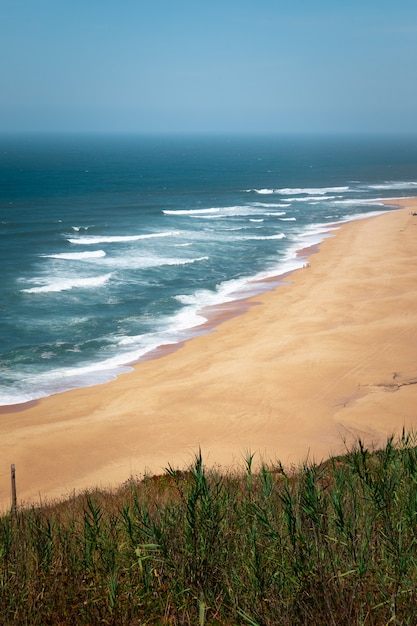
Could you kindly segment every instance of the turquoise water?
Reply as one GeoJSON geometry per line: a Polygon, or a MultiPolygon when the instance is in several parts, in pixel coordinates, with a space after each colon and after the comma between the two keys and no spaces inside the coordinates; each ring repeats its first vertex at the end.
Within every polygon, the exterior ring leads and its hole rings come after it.
{"type": "Polygon", "coordinates": [[[280,274],[304,264],[295,252],[332,234],[335,224],[388,210],[382,199],[417,195],[417,142],[412,138],[322,137],[178,137],[103,136],[29,137],[7,136],[0,139],[0,260],[2,269],[0,288],[0,405],[16,404],[76,387],[107,381],[159,345],[178,342],[195,332],[206,319],[201,310],[206,306],[239,299],[257,291],[256,280],[280,274]]]}

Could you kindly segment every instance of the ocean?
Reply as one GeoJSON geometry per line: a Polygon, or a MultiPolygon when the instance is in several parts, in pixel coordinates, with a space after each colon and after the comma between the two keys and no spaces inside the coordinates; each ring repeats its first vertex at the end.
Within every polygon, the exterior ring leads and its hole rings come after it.
{"type": "Polygon", "coordinates": [[[205,308],[255,295],[269,284],[264,280],[301,267],[307,260],[296,253],[332,235],[341,223],[390,210],[381,200],[417,195],[417,143],[414,137],[316,136],[209,137],[205,136],[18,136],[8,135],[0,137],[0,405],[18,404],[75,388],[94,385],[111,380],[161,345],[176,344],[199,332],[207,318],[205,308]]]}

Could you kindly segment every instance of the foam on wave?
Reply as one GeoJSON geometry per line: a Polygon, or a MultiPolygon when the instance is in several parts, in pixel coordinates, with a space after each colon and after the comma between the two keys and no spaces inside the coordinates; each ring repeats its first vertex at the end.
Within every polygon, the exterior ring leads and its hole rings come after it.
{"type": "Polygon", "coordinates": [[[220,211],[220,208],[208,208],[204,209],[198,209],[176,210],[166,210],[161,211],[166,215],[183,216],[191,216],[196,215],[194,216],[216,213],[220,211]]]}
{"type": "Polygon", "coordinates": [[[391,190],[413,189],[417,189],[417,182],[413,181],[404,182],[398,181],[400,182],[388,182],[380,184],[372,185],[368,185],[368,189],[383,190],[388,190],[393,189],[391,190]]]}
{"type": "MultiPolygon", "coordinates": [[[[173,210],[162,210],[165,215],[206,219],[215,219],[234,216],[243,216],[255,214],[260,214],[258,202],[253,204],[216,207],[201,209],[173,210]]],[[[277,206],[279,205],[265,205],[269,207],[277,206]]]]}
{"type": "Polygon", "coordinates": [[[253,192],[262,195],[273,195],[277,194],[282,195],[316,195],[323,196],[329,193],[343,193],[351,190],[348,186],[339,186],[337,187],[309,188],[272,188],[250,189],[245,191],[249,192],[253,192]]]}
{"type": "Polygon", "coordinates": [[[67,260],[85,260],[97,258],[102,258],[106,256],[105,251],[101,250],[95,251],[90,251],[70,253],[64,253],[50,254],[42,255],[42,257],[49,258],[67,260]]]}
{"type": "Polygon", "coordinates": [[[284,195],[299,195],[303,194],[310,195],[317,195],[321,196],[330,193],[343,193],[348,191],[351,189],[347,186],[338,186],[334,187],[312,188],[287,188],[277,189],[275,192],[284,195]]]}
{"type": "Polygon", "coordinates": [[[329,196],[321,195],[310,195],[306,196],[296,197],[286,199],[290,202],[304,202],[313,203],[314,201],[319,202],[325,202],[336,199],[341,197],[343,196],[337,196],[333,195],[329,196]]]}
{"type": "Polygon", "coordinates": [[[86,236],[81,236],[77,238],[68,238],[68,240],[71,244],[80,245],[94,245],[104,243],[122,243],[155,238],[176,236],[174,235],[178,234],[174,231],[167,231],[165,232],[135,235],[125,235],[121,236],[117,235],[109,236],[96,235],[86,236]]]}
{"type": "Polygon", "coordinates": [[[146,256],[128,256],[113,258],[107,257],[101,265],[105,265],[110,269],[116,268],[122,270],[138,270],[154,268],[165,266],[179,266],[196,263],[201,261],[208,260],[209,256],[204,256],[188,258],[174,257],[165,257],[154,255],[146,256]]]}
{"type": "Polygon", "coordinates": [[[260,240],[258,241],[265,240],[278,240],[286,238],[286,236],[283,232],[278,234],[272,235],[259,236],[255,235],[241,237],[238,239],[245,240],[260,240]]]}
{"type": "Polygon", "coordinates": [[[20,290],[23,292],[35,294],[42,293],[58,292],[70,290],[76,288],[93,288],[102,286],[111,278],[112,274],[110,273],[104,275],[95,277],[62,279],[54,281],[54,282],[40,286],[20,290]]]}

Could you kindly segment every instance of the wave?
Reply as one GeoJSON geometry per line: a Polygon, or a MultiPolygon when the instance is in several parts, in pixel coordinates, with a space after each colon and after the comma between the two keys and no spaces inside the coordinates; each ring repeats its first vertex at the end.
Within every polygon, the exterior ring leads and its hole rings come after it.
{"type": "MultiPolygon", "coordinates": [[[[197,313],[200,317],[205,315],[205,308],[220,305],[245,298],[250,295],[254,295],[255,290],[251,280],[256,280],[256,277],[245,276],[244,277],[227,280],[216,285],[215,290],[205,289],[199,289],[191,294],[179,294],[173,297],[187,308],[180,313],[184,315],[188,314],[197,313]]],[[[191,326],[185,326],[184,329],[191,328],[191,326]]],[[[207,318],[203,318],[205,322],[207,318]]]]}
{"type": "Polygon", "coordinates": [[[274,189],[264,188],[262,189],[249,189],[245,191],[249,193],[251,192],[256,193],[260,195],[272,195],[278,192],[274,189]]]}
{"type": "Polygon", "coordinates": [[[279,220],[282,221],[296,221],[296,218],[295,217],[291,217],[283,218],[285,217],[280,217],[279,220]]]}
{"type": "Polygon", "coordinates": [[[248,192],[253,192],[262,195],[272,195],[276,194],[285,195],[299,195],[303,194],[308,195],[317,195],[322,196],[328,193],[341,193],[345,192],[350,191],[350,186],[340,186],[338,187],[308,188],[273,188],[253,189],[245,190],[248,192]]]}
{"type": "MultiPolygon", "coordinates": [[[[220,229],[220,232],[229,232],[234,231],[245,230],[249,227],[245,226],[237,226],[235,227],[223,227],[220,229]]],[[[251,220],[249,221],[254,221],[252,220],[251,220]]]]}
{"type": "Polygon", "coordinates": [[[404,182],[398,181],[400,182],[386,182],[381,184],[373,185],[368,185],[368,189],[383,190],[390,190],[413,189],[417,189],[417,182],[413,181],[402,181],[404,182]]]}
{"type": "Polygon", "coordinates": [[[312,188],[287,188],[277,189],[275,192],[284,195],[299,195],[303,194],[310,195],[317,195],[321,196],[330,193],[341,193],[346,192],[350,190],[349,186],[338,186],[334,187],[312,188]]]}
{"type": "Polygon", "coordinates": [[[128,256],[112,258],[107,257],[104,261],[100,263],[101,267],[105,266],[110,269],[129,270],[140,270],[160,267],[165,266],[180,266],[208,260],[209,256],[203,256],[190,258],[172,257],[165,257],[153,255],[148,256],[128,256]]]}
{"type": "Polygon", "coordinates": [[[220,212],[220,208],[207,208],[205,209],[201,209],[179,210],[163,210],[162,212],[166,215],[182,216],[187,215],[197,215],[195,216],[202,215],[220,212]]]}
{"type": "Polygon", "coordinates": [[[76,288],[86,288],[99,287],[103,285],[111,278],[112,274],[110,273],[104,275],[95,277],[83,278],[64,279],[55,281],[45,285],[20,290],[26,293],[41,293],[60,292],[70,290],[76,288]]]}
{"type": "MultiPolygon", "coordinates": [[[[233,216],[243,216],[255,214],[259,214],[258,206],[255,206],[256,203],[249,205],[238,205],[219,207],[215,207],[203,209],[177,210],[163,210],[164,214],[174,216],[187,216],[192,218],[209,219],[215,219],[233,216]]],[[[270,207],[275,205],[266,205],[270,207]]]]}
{"type": "Polygon", "coordinates": [[[203,261],[208,260],[209,260],[209,256],[203,256],[201,257],[189,259],[167,259],[162,261],[160,265],[185,265],[203,261]]]}
{"type": "Polygon", "coordinates": [[[286,235],[282,233],[279,234],[267,236],[255,236],[257,235],[251,236],[241,237],[238,239],[243,240],[278,240],[286,238],[286,235]]]}
{"type": "MultiPolygon", "coordinates": [[[[375,210],[362,213],[353,214],[347,214],[342,217],[328,216],[324,219],[333,218],[336,220],[328,224],[324,223],[320,223],[304,227],[301,232],[295,233],[290,238],[295,242],[294,249],[299,251],[301,249],[321,243],[324,239],[329,237],[345,223],[378,216],[393,211],[387,208],[386,210],[375,210]],[[304,242],[303,243],[300,249],[300,242],[304,242]]],[[[354,200],[350,202],[354,205],[354,200]]]]}
{"type": "Polygon", "coordinates": [[[304,202],[313,203],[314,201],[318,202],[322,202],[322,203],[326,201],[335,200],[342,197],[343,196],[339,196],[331,195],[333,196],[316,195],[318,196],[308,195],[310,196],[294,197],[288,200],[288,201],[293,202],[304,202]]]}
{"type": "Polygon", "coordinates": [[[367,199],[336,199],[334,202],[335,205],[384,205],[389,198],[371,198],[367,199]]]}
{"type": "Polygon", "coordinates": [[[256,202],[252,203],[252,206],[263,208],[288,208],[290,205],[290,203],[271,203],[256,202]]]}
{"type": "Polygon", "coordinates": [[[95,258],[101,258],[106,256],[106,254],[102,249],[97,251],[92,251],[69,253],[63,253],[43,255],[41,257],[48,258],[67,260],[81,260],[95,258]]]}
{"type": "Polygon", "coordinates": [[[68,238],[68,240],[71,244],[82,245],[93,245],[101,243],[122,243],[147,239],[173,236],[177,234],[175,231],[167,231],[165,232],[136,235],[114,236],[81,236],[77,238],[68,238]]]}

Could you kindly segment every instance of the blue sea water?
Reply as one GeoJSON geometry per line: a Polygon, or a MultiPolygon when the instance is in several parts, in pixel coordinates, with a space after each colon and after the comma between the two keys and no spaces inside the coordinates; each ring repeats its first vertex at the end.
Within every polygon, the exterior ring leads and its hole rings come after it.
{"type": "Polygon", "coordinates": [[[240,299],[261,290],[262,280],[299,267],[306,261],[296,253],[332,234],[336,224],[388,210],[382,199],[417,196],[417,143],[414,137],[296,137],[28,136],[1,136],[0,141],[0,405],[17,404],[69,389],[102,383],[129,369],[129,365],[162,344],[174,344],[195,333],[205,321],[204,307],[240,299]]]}

